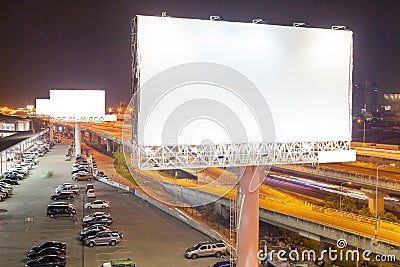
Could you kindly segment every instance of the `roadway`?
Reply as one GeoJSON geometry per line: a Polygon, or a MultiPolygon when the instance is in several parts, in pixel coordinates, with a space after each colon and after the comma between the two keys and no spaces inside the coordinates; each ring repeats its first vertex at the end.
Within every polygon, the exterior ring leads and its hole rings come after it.
{"type": "MultiPolygon", "coordinates": [[[[57,145],[44,156],[26,179],[22,181],[20,185],[14,187],[14,193],[12,197],[0,203],[0,209],[8,209],[7,213],[0,213],[0,266],[23,266],[27,251],[33,246],[49,240],[57,240],[67,243],[67,267],[75,266],[96,267],[106,260],[130,257],[134,259],[137,267],[146,266],[172,266],[176,267],[191,266],[199,267],[207,266],[217,261],[214,257],[191,260],[183,257],[184,249],[200,241],[208,240],[209,238],[156,208],[147,204],[130,193],[122,192],[112,187],[96,181],[94,183],[99,198],[109,200],[111,204],[110,212],[114,220],[112,227],[124,233],[124,238],[122,242],[114,247],[102,246],[91,248],[82,246],[76,238],[82,227],[81,220],[88,212],[82,208],[84,203],[88,201],[83,193],[71,201],[76,207],[78,212],[78,223],[74,223],[71,217],[50,218],[45,215],[46,205],[53,203],[49,198],[58,184],[65,182],[71,182],[70,175],[72,163],[63,161],[68,145],[57,145]],[[54,177],[44,178],[44,173],[50,169],[54,171],[54,177]]],[[[87,182],[77,182],[82,190],[87,182]]]]}
{"type": "MultiPolygon", "coordinates": [[[[278,212],[284,214],[331,227],[366,237],[372,238],[374,234],[374,230],[375,220],[372,218],[358,215],[351,213],[342,212],[338,210],[330,209],[310,204],[274,189],[263,185],[260,189],[260,208],[266,210],[278,212]]],[[[378,240],[381,240],[400,247],[400,225],[378,220],[378,230],[377,234],[378,240]]],[[[220,196],[221,195],[229,196],[225,194],[228,190],[226,186],[218,186],[215,184],[210,185],[208,184],[192,183],[188,181],[164,179],[172,184],[178,184],[186,187],[195,188],[198,190],[220,196]]],[[[235,194],[230,195],[235,197],[235,194]]]]}

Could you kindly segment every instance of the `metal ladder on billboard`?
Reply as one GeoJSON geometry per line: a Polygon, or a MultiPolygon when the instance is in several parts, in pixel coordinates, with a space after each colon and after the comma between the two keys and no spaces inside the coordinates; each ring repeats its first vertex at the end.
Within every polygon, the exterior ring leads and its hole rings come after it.
{"type": "Polygon", "coordinates": [[[235,263],[236,259],[236,253],[234,247],[236,247],[237,223],[237,203],[236,199],[237,195],[237,186],[234,186],[230,192],[229,194],[230,206],[229,236],[230,250],[230,260],[231,266],[235,266],[233,264],[235,263]]]}

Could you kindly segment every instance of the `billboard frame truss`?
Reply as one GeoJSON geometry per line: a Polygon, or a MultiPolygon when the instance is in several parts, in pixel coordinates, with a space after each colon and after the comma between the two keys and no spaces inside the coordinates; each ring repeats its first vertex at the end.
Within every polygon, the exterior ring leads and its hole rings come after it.
{"type": "Polygon", "coordinates": [[[158,170],[169,169],[192,168],[217,167],[249,166],[254,165],[286,164],[291,163],[297,164],[304,163],[316,164],[318,161],[318,151],[325,151],[350,150],[350,141],[303,142],[271,143],[230,144],[190,145],[160,146],[140,146],[134,141],[131,162],[134,168],[142,170],[158,170]]]}

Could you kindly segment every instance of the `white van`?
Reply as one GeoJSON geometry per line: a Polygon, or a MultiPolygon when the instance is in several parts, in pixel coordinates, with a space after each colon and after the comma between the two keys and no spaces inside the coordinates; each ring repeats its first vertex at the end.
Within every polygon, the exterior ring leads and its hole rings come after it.
{"type": "Polygon", "coordinates": [[[86,193],[87,197],[90,198],[95,198],[96,196],[95,189],[88,189],[86,193]]]}

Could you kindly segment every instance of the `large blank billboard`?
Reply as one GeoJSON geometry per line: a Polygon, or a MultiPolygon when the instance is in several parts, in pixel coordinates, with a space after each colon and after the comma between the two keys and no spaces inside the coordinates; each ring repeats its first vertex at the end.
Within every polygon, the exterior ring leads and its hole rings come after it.
{"type": "Polygon", "coordinates": [[[91,90],[69,89],[55,89],[50,91],[50,99],[36,99],[36,104],[37,114],[50,116],[54,120],[59,120],[73,122],[88,122],[105,121],[105,90],[91,90]]]}
{"type": "MultiPolygon", "coordinates": [[[[137,16],[137,61],[140,90],[138,94],[138,144],[145,146],[180,145],[196,145],[203,144],[205,139],[212,143],[260,143],[268,141],[260,133],[260,120],[273,120],[274,140],[279,143],[308,141],[315,142],[338,141],[351,141],[351,113],[352,35],[351,31],[258,24],[163,17],[137,16]],[[208,63],[226,67],[243,75],[257,88],[265,106],[265,117],[253,111],[259,107],[249,103],[240,93],[222,84],[215,84],[210,72],[211,82],[185,81],[181,84],[173,84],[173,88],[168,86],[168,82],[149,89],[145,86],[161,74],[179,66],[194,63],[208,63]],[[207,111],[204,115],[194,112],[196,118],[186,117],[175,131],[177,135],[175,144],[165,136],[165,131],[172,127],[171,117],[180,110],[186,113],[188,109],[182,108],[189,103],[192,108],[207,111]],[[242,124],[245,134],[236,136],[232,135],[227,128],[234,122],[242,124]],[[212,114],[233,114],[233,120],[226,119],[227,126],[216,119],[212,119],[212,114]]],[[[246,88],[240,88],[241,92],[246,92],[246,88]]],[[[173,72],[171,79],[176,79],[173,72]]],[[[186,76],[183,68],[182,76],[186,76]]]]}

